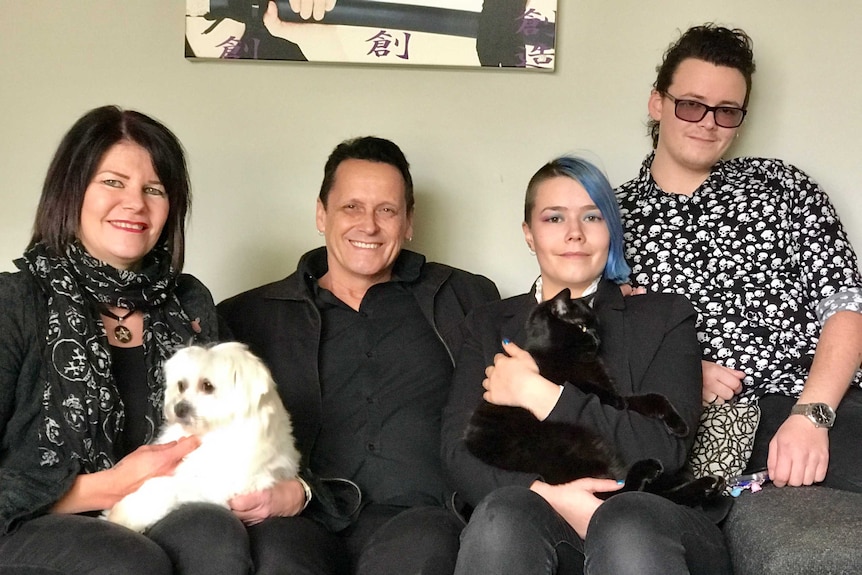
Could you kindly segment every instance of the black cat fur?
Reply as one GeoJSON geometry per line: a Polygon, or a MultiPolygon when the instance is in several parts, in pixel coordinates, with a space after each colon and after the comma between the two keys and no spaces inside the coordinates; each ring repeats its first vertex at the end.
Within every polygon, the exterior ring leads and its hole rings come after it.
{"type": "MultiPolygon", "coordinates": [[[[724,480],[716,475],[696,479],[683,470],[673,474],[664,473],[662,464],[656,458],[637,461],[628,469],[612,445],[593,430],[578,424],[537,420],[531,412],[521,407],[499,406],[483,401],[473,414],[465,434],[465,443],[472,454],[488,464],[507,470],[537,473],[546,483],[559,484],[585,477],[625,479],[625,485],[621,490],[598,495],[605,498],[625,491],[647,491],[659,494],[680,504],[697,506],[717,496],[724,489],[724,480]]],[[[628,409],[663,421],[669,433],[685,437],[689,427],[665,397],[655,393],[626,397],[619,395],[599,356],[598,320],[587,298],[571,299],[569,289],[564,289],[557,296],[538,305],[527,319],[525,349],[532,355],[542,375],[557,384],[568,383],[597,396],[601,403],[620,409],[628,409]]]]}

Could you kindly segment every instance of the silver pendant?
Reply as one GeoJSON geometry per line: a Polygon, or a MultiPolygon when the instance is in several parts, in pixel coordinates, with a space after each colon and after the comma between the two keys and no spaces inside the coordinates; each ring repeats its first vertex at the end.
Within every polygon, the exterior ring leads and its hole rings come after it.
{"type": "Polygon", "coordinates": [[[117,325],[114,329],[114,334],[116,339],[121,343],[129,343],[132,339],[132,334],[130,330],[126,327],[122,325],[117,325]]]}

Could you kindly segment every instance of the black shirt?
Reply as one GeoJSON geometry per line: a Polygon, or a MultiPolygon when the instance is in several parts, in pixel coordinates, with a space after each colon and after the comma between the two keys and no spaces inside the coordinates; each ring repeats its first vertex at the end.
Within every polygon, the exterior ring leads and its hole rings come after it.
{"type": "Polygon", "coordinates": [[[446,490],[440,458],[441,412],[447,399],[453,368],[447,349],[424,317],[414,296],[398,278],[373,286],[367,291],[357,312],[339,300],[330,292],[314,284],[315,303],[322,313],[322,330],[319,361],[323,419],[320,434],[311,455],[311,467],[324,476],[349,477],[361,487],[366,501],[399,505],[441,504],[446,490]]]}
{"type": "Polygon", "coordinates": [[[147,373],[144,354],[142,346],[127,348],[111,346],[112,370],[116,387],[122,401],[124,417],[121,433],[117,440],[115,455],[118,460],[145,443],[147,438],[151,433],[146,417],[147,408],[149,404],[147,397],[149,390],[146,374],[147,373]]]}

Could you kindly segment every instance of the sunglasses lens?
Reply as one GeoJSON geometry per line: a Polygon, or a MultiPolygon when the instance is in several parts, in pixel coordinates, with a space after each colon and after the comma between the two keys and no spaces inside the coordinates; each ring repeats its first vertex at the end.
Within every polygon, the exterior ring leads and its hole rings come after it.
{"type": "Polygon", "coordinates": [[[744,114],[742,110],[737,108],[717,108],[715,112],[715,121],[719,126],[729,128],[734,128],[740,125],[744,117],[744,114]]]}
{"type": "Polygon", "coordinates": [[[707,107],[705,105],[698,102],[686,100],[678,100],[676,103],[675,112],[678,118],[690,122],[698,122],[703,119],[707,111],[707,107]]]}

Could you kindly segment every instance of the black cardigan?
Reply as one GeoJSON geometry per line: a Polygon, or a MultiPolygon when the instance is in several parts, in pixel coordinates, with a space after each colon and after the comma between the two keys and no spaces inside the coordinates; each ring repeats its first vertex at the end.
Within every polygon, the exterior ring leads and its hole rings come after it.
{"type": "MultiPolygon", "coordinates": [[[[19,522],[45,513],[70,489],[79,472],[79,466],[71,460],[54,467],[40,467],[38,459],[38,443],[36,426],[41,412],[42,389],[39,380],[46,338],[47,299],[28,272],[0,273],[0,522],[0,533],[12,531],[19,522]]],[[[190,318],[199,318],[201,330],[200,341],[216,341],[218,322],[211,293],[193,276],[184,274],[179,277],[175,293],[190,318]]]]}

